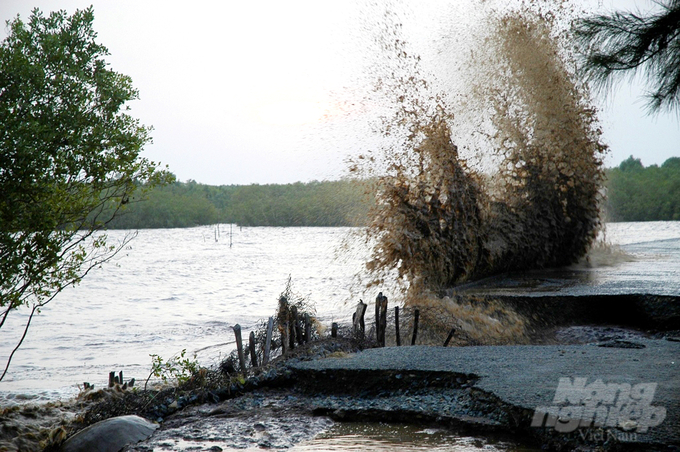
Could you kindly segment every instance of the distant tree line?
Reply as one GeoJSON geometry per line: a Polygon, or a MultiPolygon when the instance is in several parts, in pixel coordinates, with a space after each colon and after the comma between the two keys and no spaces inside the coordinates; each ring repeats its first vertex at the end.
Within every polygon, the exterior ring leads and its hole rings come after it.
{"type": "Polygon", "coordinates": [[[285,184],[212,186],[191,181],[179,182],[153,190],[144,197],[130,200],[125,211],[109,224],[110,228],[130,229],[153,228],[177,228],[219,223],[232,223],[244,226],[356,226],[365,224],[369,205],[361,182],[348,180],[285,184]]]}
{"type": "Polygon", "coordinates": [[[605,207],[607,221],[680,221],[680,157],[669,158],[661,166],[653,165],[644,168],[640,160],[631,156],[616,167],[607,170],[607,199],[605,207]]]}
{"type": "MultiPolygon", "coordinates": [[[[152,190],[141,198],[131,199],[122,215],[117,216],[108,226],[112,228],[129,229],[156,228],[177,228],[220,223],[232,223],[245,226],[366,226],[371,201],[365,193],[365,184],[355,180],[331,181],[285,184],[253,185],[233,185],[213,186],[190,181],[178,182],[152,190]]],[[[607,199],[604,207],[606,221],[680,221],[680,157],[670,158],[660,166],[654,165],[645,168],[640,160],[631,156],[618,166],[606,170],[607,199]]]]}

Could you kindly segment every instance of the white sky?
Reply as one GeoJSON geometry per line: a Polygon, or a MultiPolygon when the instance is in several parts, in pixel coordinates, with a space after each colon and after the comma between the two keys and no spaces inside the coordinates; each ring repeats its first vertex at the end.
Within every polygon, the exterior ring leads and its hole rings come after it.
{"type": "MultiPolygon", "coordinates": [[[[370,146],[366,116],[356,105],[355,93],[371,74],[373,43],[367,25],[380,19],[366,17],[377,13],[383,0],[208,0],[180,1],[158,0],[0,0],[0,19],[27,18],[35,6],[46,12],[63,8],[69,12],[93,5],[99,41],[108,47],[111,54],[108,60],[114,70],[129,75],[140,92],[140,100],[132,103],[132,114],[144,124],[153,126],[154,143],[146,148],[144,156],[168,165],[181,181],[191,179],[210,184],[280,183],[339,178],[345,173],[345,156],[359,148],[370,146]]],[[[646,165],[663,163],[670,156],[680,156],[680,118],[673,114],[646,116],[639,88],[621,84],[616,94],[603,103],[601,120],[611,152],[606,165],[616,165],[632,154],[646,165]]],[[[429,23],[442,23],[441,13],[455,9],[443,7],[459,0],[404,1],[417,13],[413,27],[423,43],[436,41],[441,28],[429,23]]],[[[602,9],[639,7],[645,11],[651,2],[644,0],[585,0],[602,9]]],[[[0,38],[7,33],[2,26],[0,38]]]]}

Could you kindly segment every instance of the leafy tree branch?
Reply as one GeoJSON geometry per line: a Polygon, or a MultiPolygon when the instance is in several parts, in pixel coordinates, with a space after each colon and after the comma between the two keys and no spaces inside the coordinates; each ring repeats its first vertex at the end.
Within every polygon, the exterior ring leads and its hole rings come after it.
{"type": "Polygon", "coordinates": [[[624,76],[632,77],[642,71],[650,88],[648,95],[648,109],[653,112],[664,110],[680,109],[680,0],[659,0],[656,4],[661,10],[644,15],[630,12],[616,12],[610,15],[601,15],[585,18],[576,23],[575,35],[582,49],[582,68],[587,77],[596,87],[606,90],[624,76]]]}
{"type": "Polygon", "coordinates": [[[7,359],[3,379],[14,354],[25,338],[33,316],[67,286],[78,284],[90,270],[111,259],[132,236],[126,237],[120,245],[110,245],[102,231],[124,208],[141,186],[145,190],[173,181],[173,176],[139,155],[144,146],[151,141],[150,130],[126,113],[127,103],[139,97],[130,78],[111,70],[105,60],[108,50],[96,41],[97,35],[92,26],[94,18],[92,7],[69,15],[63,10],[45,15],[36,8],[25,23],[20,16],[7,22],[8,35],[0,44],[0,162],[0,329],[7,328],[8,314],[22,307],[31,311],[18,344],[7,359]]]}

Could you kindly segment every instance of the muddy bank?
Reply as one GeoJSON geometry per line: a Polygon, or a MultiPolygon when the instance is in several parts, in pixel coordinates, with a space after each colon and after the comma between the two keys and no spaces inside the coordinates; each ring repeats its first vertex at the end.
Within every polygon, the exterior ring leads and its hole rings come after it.
{"type": "Polygon", "coordinates": [[[309,440],[330,427],[333,423],[329,418],[315,416],[307,409],[305,397],[296,396],[295,391],[276,389],[264,389],[254,391],[224,402],[199,405],[187,408],[168,417],[163,423],[159,431],[150,438],[126,449],[130,451],[152,451],[211,450],[254,448],[289,448],[302,441],[309,440]]]}
{"type": "MultiPolygon", "coordinates": [[[[311,439],[337,422],[382,422],[436,427],[461,435],[470,435],[504,441],[502,447],[557,450],[675,450],[680,449],[680,393],[680,374],[677,369],[680,344],[673,336],[654,339],[637,332],[616,328],[596,329],[584,327],[559,330],[558,335],[579,341],[592,337],[604,340],[576,345],[457,347],[390,347],[351,352],[336,352],[323,358],[293,360],[271,369],[249,383],[249,392],[232,399],[227,391],[215,392],[223,401],[188,408],[166,418],[158,432],[149,439],[127,449],[133,451],[225,450],[232,448],[259,447],[287,448],[311,439]],[[654,384],[649,406],[663,409],[663,419],[658,418],[645,429],[642,418],[632,415],[611,427],[585,426],[568,431],[545,425],[532,426],[538,410],[553,405],[562,377],[575,384],[577,378],[584,378],[587,384],[628,384],[634,389],[642,385],[654,384]]],[[[600,405],[609,410],[608,401],[600,405]]]]}
{"type": "Polygon", "coordinates": [[[231,380],[231,384],[179,389],[173,387],[160,392],[109,392],[82,394],[80,400],[59,405],[6,410],[0,417],[0,451],[39,450],[46,444],[55,443],[88,424],[116,415],[137,414],[160,423],[160,428],[148,439],[125,449],[131,451],[224,450],[246,448],[288,448],[310,441],[338,423],[359,422],[385,422],[438,428],[456,435],[467,435],[502,442],[502,449],[531,448],[557,450],[678,450],[680,417],[680,374],[677,370],[680,342],[671,332],[663,336],[617,327],[576,326],[546,330],[544,336],[561,345],[438,347],[392,347],[364,350],[353,340],[324,340],[306,345],[245,380],[231,380]],[[637,424],[625,423],[610,428],[586,427],[563,433],[550,426],[531,427],[537,408],[551,406],[562,377],[585,378],[588,385],[600,380],[605,384],[656,384],[650,406],[664,408],[665,419],[643,432],[637,432],[637,424]]]}
{"type": "MultiPolygon", "coordinates": [[[[425,416],[407,420],[407,415],[412,414],[417,404],[423,409],[424,395],[407,394],[395,395],[390,401],[393,407],[402,404],[401,416],[386,417],[376,398],[351,395],[312,394],[295,387],[285,389],[261,389],[232,400],[216,404],[208,404],[190,408],[168,418],[158,432],[147,440],[125,449],[129,451],[138,451],[227,450],[253,447],[264,448],[288,448],[307,443],[340,423],[394,423],[394,429],[402,425],[439,426],[441,431],[452,432],[445,424],[432,421],[425,416]]],[[[516,441],[493,434],[490,443],[502,443],[502,449],[520,446],[516,441]]],[[[459,428],[454,434],[458,436],[465,432],[459,428]]],[[[488,442],[477,436],[480,444],[488,442]]],[[[431,395],[431,404],[435,403],[435,396],[431,395]]],[[[476,432],[470,428],[469,432],[473,437],[476,432]]]]}
{"type": "Polygon", "coordinates": [[[677,370],[680,343],[672,336],[654,339],[637,332],[614,328],[600,329],[574,327],[563,331],[562,335],[573,341],[595,336],[602,341],[575,345],[459,347],[390,347],[351,352],[337,350],[323,358],[303,359],[297,358],[279,365],[249,381],[245,394],[232,399],[233,392],[217,391],[213,394],[226,400],[189,408],[167,417],[157,434],[128,450],[135,451],[214,450],[249,447],[289,447],[312,438],[336,422],[383,422],[437,427],[459,434],[504,440],[508,448],[521,447],[554,450],[673,450],[679,449],[680,374],[677,370]],[[664,415],[658,424],[644,429],[642,420],[632,415],[611,427],[601,428],[595,425],[559,432],[555,426],[532,426],[537,410],[553,405],[560,382],[563,377],[585,378],[588,385],[599,381],[604,384],[655,385],[650,406],[663,409],[664,415]]]}
{"type": "Polygon", "coordinates": [[[50,444],[62,442],[67,436],[69,427],[84,409],[76,400],[66,402],[58,402],[39,405],[19,406],[0,408],[0,452],[12,452],[16,451],[27,452],[39,451],[50,444]]]}

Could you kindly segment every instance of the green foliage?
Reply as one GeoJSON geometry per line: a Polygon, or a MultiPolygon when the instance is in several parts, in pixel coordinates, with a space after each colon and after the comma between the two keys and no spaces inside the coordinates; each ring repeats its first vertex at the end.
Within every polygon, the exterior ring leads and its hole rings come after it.
{"type": "Polygon", "coordinates": [[[169,173],[157,170],[156,164],[138,156],[144,145],[150,141],[149,129],[126,113],[126,103],[137,98],[131,79],[110,69],[104,59],[108,54],[107,49],[95,41],[96,34],[92,27],[94,11],[90,8],[69,16],[63,11],[52,13],[47,17],[35,8],[26,24],[20,17],[7,22],[9,34],[0,44],[0,201],[0,329],[12,310],[24,305],[33,307],[26,329],[33,315],[67,285],[76,284],[92,268],[111,258],[119,248],[110,246],[105,236],[98,233],[129,201],[139,186],[147,188],[173,180],[169,173]]]}
{"type": "Polygon", "coordinates": [[[622,76],[633,76],[642,71],[650,86],[648,105],[651,111],[666,109],[680,108],[680,3],[676,0],[660,0],[655,4],[660,8],[660,12],[653,12],[646,15],[629,12],[616,12],[610,15],[602,15],[585,18],[577,23],[575,35],[583,50],[583,68],[586,75],[597,87],[606,88],[611,86],[613,81],[622,76]]]}
{"type": "Polygon", "coordinates": [[[619,166],[620,171],[626,173],[638,172],[643,170],[643,166],[640,159],[636,159],[632,156],[622,162],[619,166]]]}
{"type": "Polygon", "coordinates": [[[662,166],[653,165],[645,168],[639,159],[635,159],[631,156],[615,168],[608,169],[606,173],[608,194],[605,208],[610,221],[680,221],[680,158],[675,157],[669,158],[662,166]]]}
{"type": "Polygon", "coordinates": [[[185,227],[218,223],[233,223],[245,226],[349,226],[365,224],[369,204],[364,193],[364,187],[359,181],[330,181],[305,183],[237,186],[211,186],[189,181],[185,183],[178,182],[151,191],[143,202],[130,202],[128,210],[110,223],[108,227],[129,229],[185,227]]]}
{"type": "Polygon", "coordinates": [[[231,197],[231,201],[225,210],[225,219],[238,224],[252,226],[340,226],[353,225],[362,221],[361,215],[366,215],[366,211],[362,211],[362,188],[359,183],[349,181],[315,182],[305,184],[301,183],[282,185],[254,185],[237,187],[231,197]]]}
{"type": "Polygon", "coordinates": [[[145,388],[146,389],[149,379],[153,376],[161,379],[164,383],[173,382],[180,384],[184,383],[189,380],[192,376],[196,375],[199,369],[199,365],[195,354],[192,359],[186,358],[186,349],[183,349],[179,355],[176,355],[166,361],[160,356],[155,354],[150,354],[152,361],[152,368],[149,376],[146,381],[145,388]]]}
{"type": "Polygon", "coordinates": [[[151,191],[139,202],[135,201],[131,202],[125,212],[117,217],[109,224],[109,228],[133,229],[148,228],[166,228],[189,227],[200,225],[214,224],[219,222],[219,213],[215,206],[200,193],[190,191],[186,189],[185,184],[177,183],[151,191]]]}

